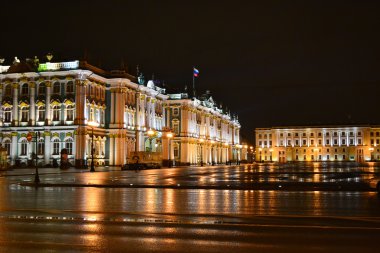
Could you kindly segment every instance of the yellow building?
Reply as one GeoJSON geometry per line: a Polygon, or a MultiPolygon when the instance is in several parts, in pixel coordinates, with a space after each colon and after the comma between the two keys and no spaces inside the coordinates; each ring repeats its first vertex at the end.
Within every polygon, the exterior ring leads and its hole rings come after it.
{"type": "Polygon", "coordinates": [[[290,127],[259,128],[255,130],[256,144],[256,161],[273,162],[308,161],[355,161],[360,162],[380,160],[380,126],[335,126],[295,127],[290,127]]]}

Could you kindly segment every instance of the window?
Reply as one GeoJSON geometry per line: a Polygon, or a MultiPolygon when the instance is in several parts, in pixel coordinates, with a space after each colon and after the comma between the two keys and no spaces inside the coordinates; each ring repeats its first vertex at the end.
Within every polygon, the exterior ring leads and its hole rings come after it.
{"type": "Polygon", "coordinates": [[[12,121],[12,109],[10,108],[5,108],[4,111],[4,122],[9,123],[12,121]]]}
{"type": "Polygon", "coordinates": [[[346,139],[342,139],[342,141],[341,139],[342,145],[346,145],[346,139]]]}
{"type": "Polygon", "coordinates": [[[327,149],[327,152],[329,152],[329,149],[327,149]]]}
{"type": "Polygon", "coordinates": [[[295,145],[299,146],[297,145],[299,145],[299,140],[295,140],[295,145]]]}
{"type": "Polygon", "coordinates": [[[360,136],[361,136],[361,132],[358,132],[357,135],[360,136]]]}
{"type": "Polygon", "coordinates": [[[53,93],[56,94],[60,94],[60,83],[59,82],[55,82],[53,86],[53,93]]]}
{"type": "Polygon", "coordinates": [[[74,106],[72,105],[68,105],[66,109],[66,120],[69,121],[73,121],[74,119],[74,106]]]}
{"type": "Polygon", "coordinates": [[[5,88],[5,96],[11,96],[12,94],[12,88],[11,84],[8,84],[5,88]]]}
{"type": "Polygon", "coordinates": [[[23,139],[21,142],[21,151],[20,155],[25,156],[27,155],[27,144],[28,144],[26,139],[23,139]]]}
{"type": "Polygon", "coordinates": [[[21,88],[21,95],[28,95],[29,88],[27,83],[24,83],[21,88]]]}
{"type": "Polygon", "coordinates": [[[267,141],[264,141],[264,145],[267,146],[267,141]]]}
{"type": "Polygon", "coordinates": [[[306,137],[306,133],[303,133],[303,137],[306,137]]]}
{"type": "Polygon", "coordinates": [[[67,82],[66,87],[66,93],[73,93],[74,91],[74,85],[72,81],[68,81],[70,82],[67,82]]]}
{"type": "Polygon", "coordinates": [[[336,156],[335,154],[335,160],[339,159],[338,158],[337,154],[336,156]]]}
{"type": "Polygon", "coordinates": [[[45,95],[46,92],[46,88],[45,83],[40,83],[38,89],[38,95],[45,95]]]}
{"type": "Polygon", "coordinates": [[[353,136],[353,132],[349,132],[351,133],[348,135],[353,136]]]}
{"type": "Polygon", "coordinates": [[[41,121],[40,122],[45,120],[45,106],[39,106],[37,109],[37,121],[41,121]]]}
{"type": "Polygon", "coordinates": [[[179,158],[179,150],[178,145],[175,145],[173,150],[174,156],[175,158],[179,158]]]}
{"type": "Polygon", "coordinates": [[[326,145],[330,145],[330,140],[328,138],[326,141],[326,145]]]}
{"type": "Polygon", "coordinates": [[[376,143],[377,145],[380,144],[379,141],[379,139],[376,139],[376,143]]]}
{"type": "Polygon", "coordinates": [[[3,145],[7,152],[7,155],[11,155],[10,154],[11,141],[8,139],[4,141],[3,144],[3,145]]]}
{"type": "Polygon", "coordinates": [[[72,155],[73,141],[73,139],[72,138],[68,138],[65,142],[65,148],[67,149],[68,155],[72,155]]]}
{"type": "Polygon", "coordinates": [[[178,122],[174,123],[173,124],[173,130],[176,135],[179,135],[179,126],[178,122]]]}
{"type": "Polygon", "coordinates": [[[60,106],[56,105],[54,107],[53,105],[52,111],[53,115],[53,119],[51,120],[55,121],[59,121],[60,119],[60,106]]]}
{"type": "Polygon", "coordinates": [[[374,144],[374,140],[372,138],[370,142],[371,142],[371,146],[372,145],[374,144]]]}
{"type": "Polygon", "coordinates": [[[280,146],[281,146],[285,145],[283,144],[283,140],[280,141],[280,146]]]}
{"type": "Polygon", "coordinates": [[[296,155],[296,160],[298,160],[298,155],[296,155]]]}
{"type": "Polygon", "coordinates": [[[29,112],[29,108],[27,107],[22,107],[21,110],[21,122],[28,122],[29,112]]]}
{"type": "Polygon", "coordinates": [[[338,140],[336,139],[334,139],[334,145],[338,145],[338,140]]]}
{"type": "Polygon", "coordinates": [[[345,148],[344,147],[342,151],[345,152],[345,148]]]}
{"type": "Polygon", "coordinates": [[[37,154],[40,155],[44,155],[44,145],[45,147],[44,143],[44,139],[40,139],[38,142],[37,154]]]}
{"type": "Polygon", "coordinates": [[[269,141],[269,146],[272,146],[272,141],[269,141]]]}
{"type": "Polygon", "coordinates": [[[350,145],[354,145],[354,140],[352,139],[348,140],[350,141],[350,145]]]}
{"type": "Polygon", "coordinates": [[[346,133],[344,132],[343,131],[341,135],[343,136],[346,136],[346,133]]]}
{"type": "Polygon", "coordinates": [[[303,140],[302,144],[305,146],[306,144],[306,140],[303,140]]]}
{"type": "Polygon", "coordinates": [[[296,149],[296,153],[298,153],[298,149],[296,149]]]}
{"type": "Polygon", "coordinates": [[[280,137],[283,137],[283,133],[280,133],[280,137]]]}
{"type": "Polygon", "coordinates": [[[362,140],[360,138],[356,141],[358,141],[358,145],[361,145],[362,144],[362,140]]]}
{"type": "Polygon", "coordinates": [[[335,137],[337,136],[337,132],[335,132],[333,133],[335,137]]]}
{"type": "Polygon", "coordinates": [[[306,153],[306,149],[304,149],[303,152],[306,153]]]}
{"type": "Polygon", "coordinates": [[[288,133],[288,137],[291,137],[291,133],[288,133]]]}
{"type": "Polygon", "coordinates": [[[288,140],[288,144],[286,145],[291,146],[291,140],[288,140]]]}
{"type": "Polygon", "coordinates": [[[179,114],[179,108],[173,108],[173,114],[174,116],[178,116],[179,114]]]}
{"type": "Polygon", "coordinates": [[[326,134],[326,136],[329,136],[330,135],[328,131],[326,134]]]}
{"type": "Polygon", "coordinates": [[[53,155],[58,155],[60,150],[60,146],[59,139],[55,139],[54,141],[53,139],[53,155]]]}
{"type": "Polygon", "coordinates": [[[305,154],[303,159],[306,160],[306,156],[305,154]]]}
{"type": "Polygon", "coordinates": [[[322,133],[320,131],[318,134],[318,137],[321,137],[322,135],[322,133]]]}
{"type": "Polygon", "coordinates": [[[310,136],[313,137],[314,137],[314,133],[311,133],[310,136]]]}
{"type": "Polygon", "coordinates": [[[328,155],[326,157],[328,161],[330,158],[330,156],[328,155]]]}
{"type": "Polygon", "coordinates": [[[298,133],[295,133],[295,137],[298,137],[298,133]]]}
{"type": "Polygon", "coordinates": [[[258,138],[262,138],[262,135],[260,134],[259,133],[258,138]]]}
{"type": "Polygon", "coordinates": [[[311,140],[310,143],[312,145],[314,145],[314,140],[311,140]]]}
{"type": "Polygon", "coordinates": [[[344,160],[346,159],[344,154],[342,157],[343,161],[344,160]]]}
{"type": "Polygon", "coordinates": [[[262,141],[259,141],[259,146],[263,145],[262,144],[262,141]]]}
{"type": "Polygon", "coordinates": [[[376,137],[379,137],[380,135],[379,136],[380,133],[378,132],[376,132],[376,137]]]}
{"type": "Polygon", "coordinates": [[[319,146],[320,145],[322,145],[322,140],[320,138],[318,141],[319,146]]]}
{"type": "Polygon", "coordinates": [[[335,152],[338,152],[337,148],[336,150],[335,148],[335,152]]]}

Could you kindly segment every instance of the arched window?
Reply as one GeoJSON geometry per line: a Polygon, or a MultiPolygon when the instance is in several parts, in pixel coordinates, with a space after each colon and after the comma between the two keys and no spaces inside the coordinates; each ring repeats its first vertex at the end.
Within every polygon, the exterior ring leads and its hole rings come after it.
{"type": "Polygon", "coordinates": [[[69,121],[73,121],[74,119],[74,106],[72,105],[68,105],[66,108],[66,120],[69,121]]]}
{"type": "Polygon", "coordinates": [[[71,138],[67,138],[65,142],[65,148],[67,149],[68,155],[72,155],[73,143],[73,139],[71,138]]]}
{"type": "Polygon", "coordinates": [[[9,123],[12,121],[12,108],[8,107],[4,109],[4,122],[9,123]]]}
{"type": "Polygon", "coordinates": [[[40,155],[44,155],[44,149],[45,145],[43,137],[42,139],[41,137],[38,141],[37,154],[40,155]]]}
{"type": "Polygon", "coordinates": [[[29,89],[27,82],[26,84],[25,82],[22,86],[21,91],[21,95],[28,95],[29,89]]]}
{"type": "Polygon", "coordinates": [[[74,85],[72,81],[68,81],[70,82],[67,82],[66,87],[66,93],[73,93],[74,91],[74,85]]]}
{"type": "Polygon", "coordinates": [[[3,145],[7,152],[7,155],[10,155],[11,141],[8,139],[6,139],[3,141],[3,145]]]}
{"type": "Polygon", "coordinates": [[[45,119],[45,106],[43,105],[44,106],[39,106],[37,109],[37,121],[43,122],[45,119]]]}
{"type": "Polygon", "coordinates": [[[22,139],[21,142],[20,155],[22,156],[26,156],[27,154],[27,147],[28,141],[26,139],[22,139]]]}
{"type": "Polygon", "coordinates": [[[55,82],[53,86],[53,93],[56,94],[60,94],[60,89],[61,87],[59,82],[55,82]]]}
{"type": "Polygon", "coordinates": [[[38,87],[38,95],[45,95],[46,92],[46,88],[45,83],[40,83],[38,87]]]}
{"type": "Polygon", "coordinates": [[[60,121],[60,115],[61,107],[58,105],[54,105],[52,108],[53,117],[52,120],[55,121],[60,121]]]}
{"type": "Polygon", "coordinates": [[[29,118],[29,107],[22,107],[21,110],[21,122],[28,122],[29,118]]]}
{"type": "Polygon", "coordinates": [[[12,94],[12,88],[11,84],[8,84],[5,88],[5,96],[11,96],[12,94]]]}
{"type": "Polygon", "coordinates": [[[53,142],[53,155],[59,155],[60,149],[60,140],[58,139],[54,139],[53,142]]]}

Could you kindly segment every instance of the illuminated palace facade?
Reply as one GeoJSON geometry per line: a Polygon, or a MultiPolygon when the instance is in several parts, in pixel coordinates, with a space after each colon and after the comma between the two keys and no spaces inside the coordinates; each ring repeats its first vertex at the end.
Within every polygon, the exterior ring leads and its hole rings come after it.
{"type": "Polygon", "coordinates": [[[255,130],[256,144],[256,161],[270,162],[313,161],[354,161],[358,162],[373,161],[380,161],[380,126],[327,126],[325,127],[288,127],[266,128],[260,128],[255,130]]]}
{"type": "Polygon", "coordinates": [[[0,144],[6,149],[10,164],[23,166],[31,162],[33,155],[37,154],[39,165],[52,165],[56,160],[59,164],[62,149],[67,150],[69,163],[81,167],[91,163],[93,153],[95,165],[121,165],[127,163],[130,153],[134,151],[149,151],[161,153],[163,160],[170,159],[180,164],[196,164],[200,157],[198,139],[204,140],[204,162],[224,162],[234,157],[234,148],[239,148],[238,130],[239,126],[237,120],[231,120],[229,116],[217,111],[213,108],[203,106],[199,100],[188,100],[172,101],[163,88],[157,87],[153,81],[144,82],[142,74],[137,78],[123,71],[105,71],[81,61],[35,63],[16,60],[11,66],[0,66],[0,144]],[[175,133],[174,138],[168,140],[164,131],[172,131],[174,128],[175,133]],[[33,133],[33,141],[27,141],[29,133],[33,133]],[[206,129],[209,125],[212,130],[206,129]]]}
{"type": "Polygon", "coordinates": [[[242,145],[240,145],[240,125],[236,117],[227,113],[223,113],[222,109],[217,107],[209,92],[196,99],[189,99],[186,94],[170,94],[169,99],[164,102],[166,110],[166,126],[170,127],[174,134],[172,142],[173,148],[171,149],[174,154],[163,153],[164,159],[169,159],[169,157],[173,157],[176,163],[181,165],[202,164],[216,164],[225,163],[228,161],[238,161],[242,159],[241,155],[242,145]]]}

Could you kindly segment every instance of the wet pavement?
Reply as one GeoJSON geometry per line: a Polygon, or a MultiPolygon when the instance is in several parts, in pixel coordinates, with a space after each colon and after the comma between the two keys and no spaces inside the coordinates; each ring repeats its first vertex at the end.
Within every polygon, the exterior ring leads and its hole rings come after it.
{"type": "Polygon", "coordinates": [[[366,180],[378,174],[379,170],[375,167],[309,167],[295,168],[290,166],[280,168],[270,165],[243,165],[239,166],[218,166],[182,168],[168,168],[138,171],[122,171],[118,168],[96,168],[97,172],[92,173],[87,170],[45,168],[39,169],[41,182],[47,187],[36,187],[31,183],[34,178],[34,169],[16,169],[0,173],[0,252],[227,252],[306,252],[377,252],[377,241],[380,235],[380,197],[376,192],[361,190],[314,190],[305,191],[280,189],[272,190],[254,190],[246,187],[253,184],[296,184],[303,188],[309,183],[346,185],[351,184],[357,186],[366,184],[366,180]],[[206,189],[210,185],[216,189],[206,189]]]}

